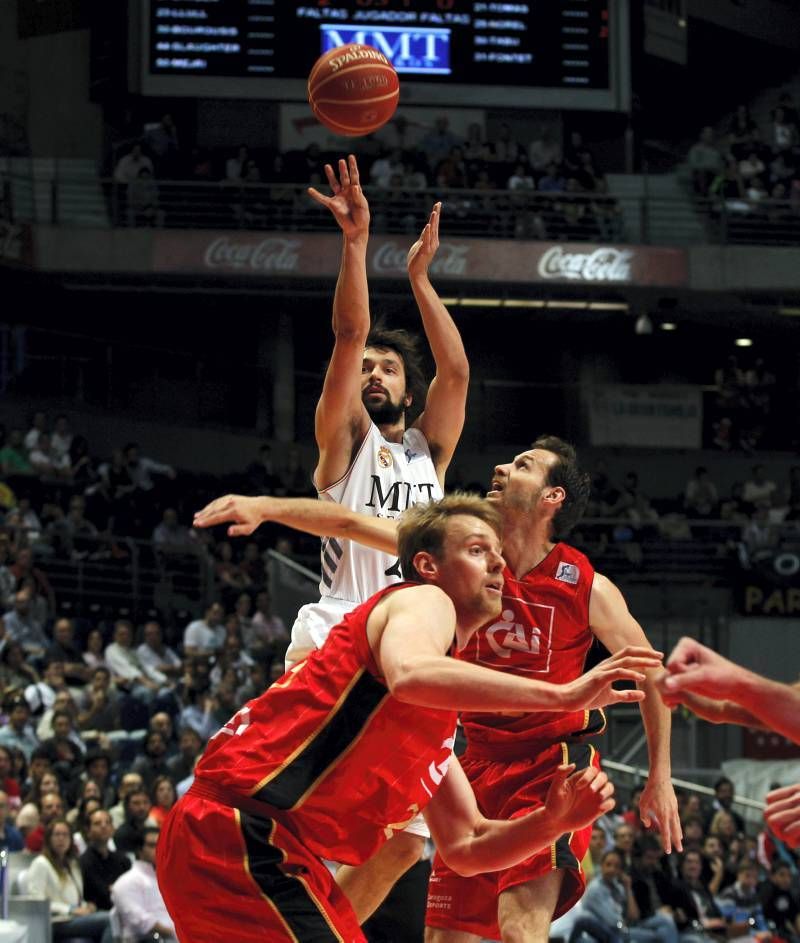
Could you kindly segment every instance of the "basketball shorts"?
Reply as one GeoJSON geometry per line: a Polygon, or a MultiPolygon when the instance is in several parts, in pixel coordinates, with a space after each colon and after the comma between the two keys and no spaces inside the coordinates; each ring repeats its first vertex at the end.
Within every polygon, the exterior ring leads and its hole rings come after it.
{"type": "Polygon", "coordinates": [[[157,851],[157,870],[160,889],[181,943],[219,943],[224,940],[251,943],[287,941],[309,943],[364,943],[365,939],[350,904],[323,863],[303,846],[296,836],[274,819],[233,808],[192,790],[175,806],[163,825],[157,851]]]}
{"type": "MultiPolygon", "coordinates": [[[[563,835],[552,845],[510,869],[467,877],[460,876],[448,868],[437,852],[429,884],[426,923],[429,927],[464,931],[494,940],[501,939],[497,920],[498,896],[507,889],[540,878],[554,870],[564,870],[563,880],[554,918],[567,911],[582,896],[585,886],[585,877],[580,864],[588,848],[592,826],[578,832],[563,835]]],[[[565,762],[574,763],[577,770],[600,765],[597,751],[588,743],[561,742],[541,749],[535,746],[533,755],[527,759],[500,760],[470,755],[470,747],[460,761],[474,791],[481,813],[490,819],[509,820],[527,814],[541,807],[558,766],[565,762]]]]}
{"type": "MultiPolygon", "coordinates": [[[[348,600],[342,600],[331,597],[323,597],[319,602],[303,606],[299,611],[291,630],[291,639],[285,658],[285,666],[287,671],[300,661],[307,657],[310,652],[323,645],[332,627],[342,620],[344,616],[359,604],[348,600]]],[[[404,831],[409,834],[425,839],[430,838],[430,832],[421,812],[410,823],[404,831]]]]}

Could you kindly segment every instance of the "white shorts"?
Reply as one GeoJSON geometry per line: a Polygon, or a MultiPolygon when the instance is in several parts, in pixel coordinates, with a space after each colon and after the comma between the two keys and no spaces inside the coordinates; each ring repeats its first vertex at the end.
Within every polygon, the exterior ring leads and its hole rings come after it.
{"type": "Polygon", "coordinates": [[[357,606],[357,602],[330,597],[324,597],[318,602],[305,605],[299,610],[291,631],[290,642],[285,657],[285,667],[287,671],[315,649],[323,645],[333,627],[341,621],[345,615],[357,606]]]}
{"type": "MultiPolygon", "coordinates": [[[[359,603],[325,596],[318,603],[308,604],[300,609],[291,630],[291,636],[285,659],[285,667],[287,671],[306,657],[311,651],[322,646],[334,625],[338,624],[346,614],[356,607],[359,603]]],[[[430,832],[422,814],[420,812],[406,828],[405,832],[425,838],[430,838],[430,832]]]]}

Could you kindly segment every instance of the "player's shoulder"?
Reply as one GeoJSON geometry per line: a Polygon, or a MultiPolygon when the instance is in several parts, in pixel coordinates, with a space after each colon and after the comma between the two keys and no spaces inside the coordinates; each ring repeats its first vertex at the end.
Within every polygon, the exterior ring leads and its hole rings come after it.
{"type": "Polygon", "coordinates": [[[596,572],[592,563],[588,556],[571,544],[561,541],[554,548],[557,555],[562,559],[579,566],[583,572],[596,572]]]}
{"type": "Polygon", "coordinates": [[[429,611],[432,607],[454,609],[451,599],[444,591],[435,585],[423,583],[408,583],[387,594],[383,602],[397,611],[407,608],[414,608],[429,611]]]}

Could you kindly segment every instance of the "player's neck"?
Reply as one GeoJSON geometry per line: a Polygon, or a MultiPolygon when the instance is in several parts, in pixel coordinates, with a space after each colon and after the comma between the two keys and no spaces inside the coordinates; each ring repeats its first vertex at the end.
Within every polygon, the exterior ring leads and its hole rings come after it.
{"type": "Polygon", "coordinates": [[[405,421],[402,419],[397,422],[393,423],[376,424],[383,438],[390,442],[397,443],[402,442],[405,430],[405,421]]]}
{"type": "Polygon", "coordinates": [[[503,555],[510,571],[516,576],[520,578],[540,564],[555,546],[549,521],[533,523],[528,519],[524,522],[504,522],[503,541],[503,555]]]}

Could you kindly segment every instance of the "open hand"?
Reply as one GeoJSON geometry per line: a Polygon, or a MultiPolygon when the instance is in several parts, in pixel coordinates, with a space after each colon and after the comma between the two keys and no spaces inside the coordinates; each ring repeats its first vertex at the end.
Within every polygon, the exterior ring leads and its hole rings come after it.
{"type": "Polygon", "coordinates": [[[316,201],[330,210],[346,237],[352,239],[360,237],[368,238],[370,217],[368,203],[360,186],[359,173],[355,156],[349,155],[347,161],[340,159],[338,163],[338,179],[331,164],[326,164],[324,168],[333,196],[327,197],[314,188],[308,188],[308,194],[316,201]]]}
{"type": "Polygon", "coordinates": [[[442,203],[438,201],[434,206],[429,219],[417,241],[411,247],[407,256],[407,268],[410,277],[426,274],[429,266],[439,247],[439,221],[442,203]]]}
{"type": "Polygon", "coordinates": [[[613,808],[615,804],[613,797],[614,787],[605,773],[593,767],[574,773],[574,763],[559,766],[548,791],[545,803],[548,815],[559,822],[559,827],[564,833],[577,831],[592,824],[595,820],[613,808]]]}
{"type": "Polygon", "coordinates": [[[800,848],[800,783],[772,790],[766,797],[765,822],[774,834],[793,848],[800,848]]]}
{"type": "Polygon", "coordinates": [[[655,827],[659,831],[665,853],[670,854],[674,847],[677,851],[682,851],[682,831],[674,788],[669,781],[647,781],[639,801],[640,819],[646,828],[655,827]]]}
{"type": "Polygon", "coordinates": [[[197,528],[205,528],[228,522],[232,523],[227,532],[229,536],[249,536],[263,522],[269,519],[268,513],[270,497],[250,497],[229,494],[214,500],[194,515],[193,526],[197,528]]]}
{"type": "Polygon", "coordinates": [[[607,705],[620,702],[629,703],[644,700],[645,692],[635,689],[618,690],[613,687],[614,682],[624,680],[640,683],[645,680],[645,670],[661,667],[663,654],[645,646],[627,646],[609,658],[601,662],[585,674],[564,686],[566,697],[562,705],[563,709],[573,711],[600,708],[607,705]]]}

